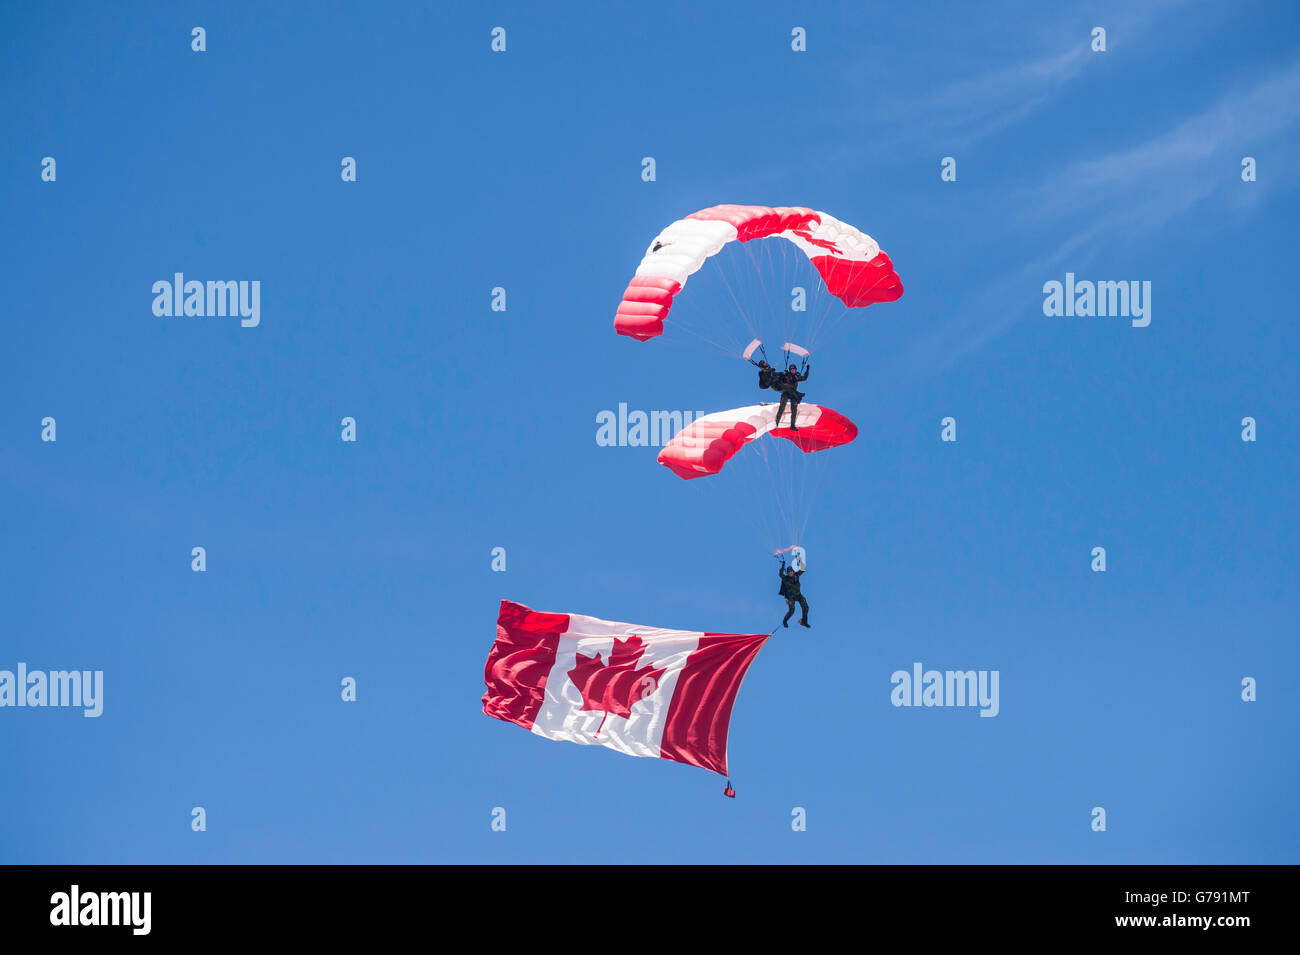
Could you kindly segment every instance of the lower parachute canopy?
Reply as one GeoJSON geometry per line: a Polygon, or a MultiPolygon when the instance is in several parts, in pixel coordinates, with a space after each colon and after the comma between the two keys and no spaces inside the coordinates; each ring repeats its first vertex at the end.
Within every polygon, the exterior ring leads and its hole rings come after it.
{"type": "MultiPolygon", "coordinates": [[[[715,474],[746,444],[768,434],[787,439],[806,453],[842,446],[854,440],[858,432],[856,425],[837,411],[805,403],[798,406],[797,431],[785,426],[775,427],[778,404],[761,404],[710,414],[696,420],[674,436],[658,455],[659,462],[686,480],[715,474]]],[[[789,422],[788,408],[782,419],[789,422]]]]}

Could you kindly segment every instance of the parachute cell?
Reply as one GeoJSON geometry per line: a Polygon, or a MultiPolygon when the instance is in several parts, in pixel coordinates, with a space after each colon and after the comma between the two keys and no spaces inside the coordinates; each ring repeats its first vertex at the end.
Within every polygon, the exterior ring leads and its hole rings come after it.
{"type": "Polygon", "coordinates": [[[830,409],[806,403],[800,405],[796,422],[799,430],[774,426],[779,405],[763,404],[710,414],[696,420],[674,436],[658,455],[659,462],[686,480],[715,474],[745,445],[767,434],[787,439],[806,453],[837,447],[853,441],[858,429],[849,419],[830,409]]]}
{"type": "Polygon", "coordinates": [[[777,237],[788,240],[804,252],[820,274],[830,292],[851,309],[898,299],[904,290],[889,258],[871,237],[823,212],[800,207],[722,205],[704,209],[669,225],[653,240],[626,290],[614,318],[617,333],[643,341],[663,333],[663,322],[689,276],[699,270],[708,258],[718,253],[728,242],[777,237]]]}

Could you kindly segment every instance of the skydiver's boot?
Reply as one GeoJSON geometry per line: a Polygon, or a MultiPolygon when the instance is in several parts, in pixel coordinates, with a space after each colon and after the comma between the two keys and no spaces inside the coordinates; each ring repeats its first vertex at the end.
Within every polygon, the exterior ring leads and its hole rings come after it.
{"type": "Polygon", "coordinates": [[[806,619],[802,619],[798,622],[806,628],[810,628],[810,625],[806,619]]]}

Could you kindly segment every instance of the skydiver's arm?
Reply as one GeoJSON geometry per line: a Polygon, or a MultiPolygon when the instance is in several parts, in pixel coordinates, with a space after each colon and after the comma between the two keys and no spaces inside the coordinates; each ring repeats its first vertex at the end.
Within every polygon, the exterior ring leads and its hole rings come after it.
{"type": "Polygon", "coordinates": [[[800,381],[804,381],[808,379],[810,371],[810,368],[806,368],[802,374],[799,378],[800,381]]]}

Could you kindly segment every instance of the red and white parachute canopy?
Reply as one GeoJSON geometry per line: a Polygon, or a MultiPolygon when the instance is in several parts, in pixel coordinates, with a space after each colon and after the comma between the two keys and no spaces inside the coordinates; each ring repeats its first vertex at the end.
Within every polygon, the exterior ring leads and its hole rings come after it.
{"type": "Polygon", "coordinates": [[[617,333],[644,341],[660,335],[676,294],[684,287],[687,279],[729,242],[774,237],[784,238],[798,246],[815,266],[831,292],[850,308],[897,300],[903,293],[902,284],[889,258],[871,237],[825,213],[802,207],[776,207],[721,205],[699,211],[668,226],[651,243],[625,293],[614,320],[617,333]]]}
{"type": "MultiPolygon", "coordinates": [[[[763,404],[710,414],[696,420],[674,436],[658,455],[659,462],[686,480],[718,473],[727,461],[746,444],[769,433],[789,440],[806,453],[837,447],[852,442],[859,431],[849,419],[830,409],[806,403],[800,405],[797,418],[798,432],[786,427],[774,428],[779,405],[763,404]]],[[[790,421],[788,407],[782,421],[790,421]]]]}

